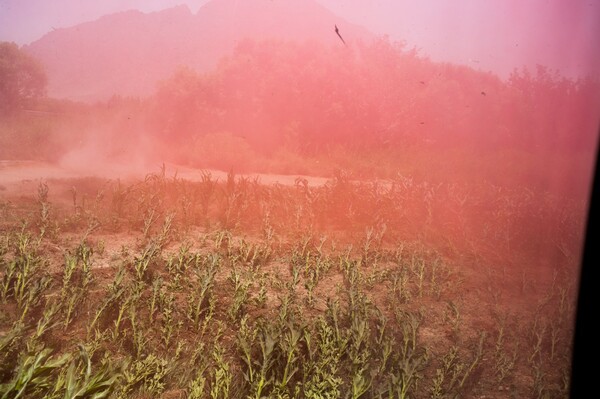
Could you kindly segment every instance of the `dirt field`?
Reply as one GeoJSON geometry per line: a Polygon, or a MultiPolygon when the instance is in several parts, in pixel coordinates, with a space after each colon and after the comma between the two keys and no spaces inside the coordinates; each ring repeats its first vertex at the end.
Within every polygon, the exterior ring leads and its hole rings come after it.
{"type": "MultiPolygon", "coordinates": [[[[448,398],[567,397],[580,229],[576,205],[533,194],[490,187],[433,186],[407,179],[382,183],[352,181],[341,175],[329,180],[296,176],[240,176],[168,166],[118,179],[118,168],[90,178],[58,166],[27,162],[0,163],[0,216],[2,373],[23,364],[21,373],[46,365],[49,377],[84,390],[98,389],[115,397],[383,397],[448,398]]],[[[18,373],[4,382],[11,384],[24,377],[18,373]]],[[[35,388],[52,398],[51,388],[35,388]]],[[[27,381],[32,390],[36,381],[27,381]]]]}

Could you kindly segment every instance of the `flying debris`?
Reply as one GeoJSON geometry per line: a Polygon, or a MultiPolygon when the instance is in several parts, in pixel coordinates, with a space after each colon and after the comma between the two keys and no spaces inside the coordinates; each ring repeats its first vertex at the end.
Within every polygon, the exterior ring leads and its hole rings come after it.
{"type": "Polygon", "coordinates": [[[335,28],[335,32],[341,40],[346,47],[346,43],[339,32],[339,30],[336,24],[335,26],[334,24],[335,28]]]}

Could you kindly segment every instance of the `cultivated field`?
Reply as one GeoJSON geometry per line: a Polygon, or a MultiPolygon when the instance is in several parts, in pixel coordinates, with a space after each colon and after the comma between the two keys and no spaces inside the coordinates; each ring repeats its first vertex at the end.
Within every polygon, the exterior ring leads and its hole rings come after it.
{"type": "Polygon", "coordinates": [[[490,183],[433,183],[400,175],[382,182],[356,180],[339,171],[325,183],[298,178],[291,184],[280,184],[250,177],[199,172],[194,182],[162,170],[139,179],[65,178],[0,181],[0,398],[562,398],[568,397],[573,317],[586,204],[541,191],[497,186],[490,183]]]}

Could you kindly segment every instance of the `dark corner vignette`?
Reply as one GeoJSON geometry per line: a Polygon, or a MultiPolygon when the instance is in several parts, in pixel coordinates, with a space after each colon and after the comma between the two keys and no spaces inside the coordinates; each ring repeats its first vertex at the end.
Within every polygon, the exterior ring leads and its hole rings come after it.
{"type": "MultiPolygon", "coordinates": [[[[593,320],[594,316],[594,298],[593,293],[594,283],[598,281],[598,270],[594,267],[599,255],[597,243],[597,238],[600,233],[598,229],[598,215],[600,196],[599,154],[597,148],[596,166],[591,189],[587,228],[581,268],[573,348],[570,399],[589,397],[589,393],[596,389],[593,385],[594,380],[593,369],[589,367],[593,362],[594,356],[598,351],[598,344],[593,333],[595,324],[593,320]]],[[[600,125],[598,130],[600,138],[600,125]]]]}

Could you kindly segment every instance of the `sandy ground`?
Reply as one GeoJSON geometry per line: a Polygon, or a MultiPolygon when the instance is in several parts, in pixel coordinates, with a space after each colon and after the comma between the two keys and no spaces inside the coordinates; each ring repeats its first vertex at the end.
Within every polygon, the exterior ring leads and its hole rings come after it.
{"type": "MultiPolygon", "coordinates": [[[[0,188],[5,190],[20,183],[44,181],[50,179],[65,179],[89,177],[95,177],[113,179],[119,178],[124,179],[142,179],[149,174],[161,172],[162,164],[139,166],[132,168],[127,165],[112,164],[90,170],[81,167],[75,168],[53,164],[34,161],[6,161],[0,160],[0,188]]],[[[236,174],[236,177],[248,178],[252,180],[256,179],[263,184],[295,185],[298,179],[306,180],[307,184],[311,186],[321,186],[327,182],[328,178],[297,175],[253,174],[236,174]]],[[[220,181],[227,181],[227,172],[216,170],[196,169],[174,164],[165,164],[165,173],[167,177],[175,177],[191,181],[201,181],[205,173],[210,173],[211,177],[220,181]]]]}

